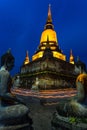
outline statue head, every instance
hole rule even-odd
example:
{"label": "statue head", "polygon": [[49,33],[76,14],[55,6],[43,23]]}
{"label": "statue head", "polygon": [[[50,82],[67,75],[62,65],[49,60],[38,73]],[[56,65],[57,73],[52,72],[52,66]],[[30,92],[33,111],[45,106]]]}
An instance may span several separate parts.
{"label": "statue head", "polygon": [[87,74],[85,74],[83,73],[79,75],[76,80],[77,91],[78,93],[78,100],[80,101],[84,101],[85,99],[86,97],[87,99]]}
{"label": "statue head", "polygon": [[1,56],[1,66],[5,66],[5,67],[8,71],[12,70],[12,69],[14,66],[14,60],[15,60],[12,54],[11,55],[11,50],[9,49],[6,53]]}

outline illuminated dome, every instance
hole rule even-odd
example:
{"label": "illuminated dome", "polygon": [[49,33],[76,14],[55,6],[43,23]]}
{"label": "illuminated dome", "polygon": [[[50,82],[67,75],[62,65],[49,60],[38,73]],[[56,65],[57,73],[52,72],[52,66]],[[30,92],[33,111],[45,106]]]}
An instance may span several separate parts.
{"label": "illuminated dome", "polygon": [[56,42],[57,44],[57,36],[55,31],[51,29],[47,29],[43,31],[41,37],[40,43],[46,42],[47,40],[47,35],[49,38],[49,42]]}
{"label": "illuminated dome", "polygon": [[52,52],[52,56],[58,59],[60,59],[66,61],[66,57],[62,52],[58,44],[56,32],[55,32],[53,23],[52,22],[52,18],[50,6],[49,4],[48,13],[48,14],[45,26],[44,25],[44,30],[41,35],[40,44],[37,50],[33,56],[32,55],[32,60],[35,60],[39,58],[43,57],[43,56],[45,49],[47,49],[49,43],[49,48]]}
{"label": "illuminated dome", "polygon": [[40,45],[42,43],[46,43],[47,41],[47,37],[49,37],[49,43],[52,42],[52,43],[56,43],[57,45],[57,39],[56,32],[54,30],[54,25],[52,23],[52,18],[50,6],[49,4],[48,13],[47,20],[45,25],[44,30],[42,33],[40,41]]}

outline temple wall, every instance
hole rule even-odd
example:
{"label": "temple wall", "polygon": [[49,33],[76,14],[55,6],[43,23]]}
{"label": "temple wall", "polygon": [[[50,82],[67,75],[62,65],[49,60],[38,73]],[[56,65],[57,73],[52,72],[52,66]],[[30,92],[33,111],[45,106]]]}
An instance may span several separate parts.
{"label": "temple wall", "polygon": [[21,69],[21,73],[25,73],[29,72],[29,73],[37,71],[42,71],[40,70],[44,71],[42,70],[48,70],[46,69],[51,70],[57,72],[64,72],[68,74],[69,73],[74,73],[75,71],[75,66],[70,64],[71,63],[68,63],[64,61],[51,60],[45,61],[47,60],[43,61],[33,62],[33,63],[22,67]]}
{"label": "temple wall", "polygon": [[51,59],[50,60],[48,59],[43,60],[45,59],[41,60],[39,60],[35,62],[34,60],[34,62],[22,67],[21,68],[21,74],[25,75],[24,76],[21,81],[22,81],[21,85],[26,87],[27,88],[31,88],[32,84],[34,84],[35,81],[38,76],[39,82],[39,88],[42,89],[48,89],[53,88],[51,89],[60,88],[71,87],[75,86],[71,84],[76,81],[73,81],[73,75],[75,68],[75,66],[70,64],[70,63],[64,61]]}
{"label": "temple wall", "polygon": [[75,78],[73,81],[72,78],[70,79],[65,78],[67,77],[63,78],[65,77],[57,77],[56,75],[56,79],[54,75],[53,74],[53,78],[51,74],[51,78],[50,75],[40,74],[42,75],[31,76],[33,77],[27,77],[27,76],[22,78],[21,81],[21,86],[25,88],[31,88],[32,84],[34,84],[36,79],[37,78],[38,78],[39,84],[38,85],[40,89],[49,89],[50,88],[51,89],[60,88],[75,87],[74,85],[75,81]]}

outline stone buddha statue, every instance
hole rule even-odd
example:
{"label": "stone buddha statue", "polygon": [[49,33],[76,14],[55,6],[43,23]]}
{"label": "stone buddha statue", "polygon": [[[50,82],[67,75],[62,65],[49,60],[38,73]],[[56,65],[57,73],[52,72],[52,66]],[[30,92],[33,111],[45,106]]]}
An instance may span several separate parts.
{"label": "stone buddha statue", "polygon": [[77,93],[76,97],[74,97],[71,101],[67,102],[64,103],[64,102],[58,104],[57,109],[58,114],[62,115],[63,116],[67,116],[68,117],[69,116],[80,117],[84,118],[82,117],[87,117],[87,74],[81,74],[77,77],[76,84],[77,89]]}
{"label": "stone buddha statue", "polygon": [[0,78],[0,93],[1,101],[1,105],[5,105],[9,103],[5,100],[7,100],[7,98],[4,98],[8,96],[10,99],[12,96],[10,92],[10,90],[12,86],[12,81],[9,71],[11,71],[14,66],[14,60],[15,60],[13,56],[14,55],[12,55],[10,50],[8,50],[3,56],[2,54],[1,61]]}
{"label": "stone buddha statue", "polygon": [[13,96],[10,91],[12,86],[12,82],[10,74],[10,69],[11,71],[14,66],[14,60],[15,60],[9,49],[3,56],[2,54],[1,61],[0,78],[0,129],[4,130],[4,129],[8,130],[6,129],[13,130],[13,129],[16,130],[23,129],[28,130],[26,129],[33,130],[32,126],[30,125],[32,125],[32,121],[30,117],[29,116],[29,108],[25,105],[18,99],[17,100],[16,96]]}

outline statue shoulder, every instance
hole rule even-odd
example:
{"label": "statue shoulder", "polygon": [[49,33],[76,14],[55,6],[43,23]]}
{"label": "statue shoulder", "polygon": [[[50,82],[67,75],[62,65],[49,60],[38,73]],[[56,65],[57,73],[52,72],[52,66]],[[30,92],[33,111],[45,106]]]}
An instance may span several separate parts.
{"label": "statue shoulder", "polygon": [[10,74],[8,70],[7,70],[3,67],[1,67],[0,72],[0,76],[10,76]]}

